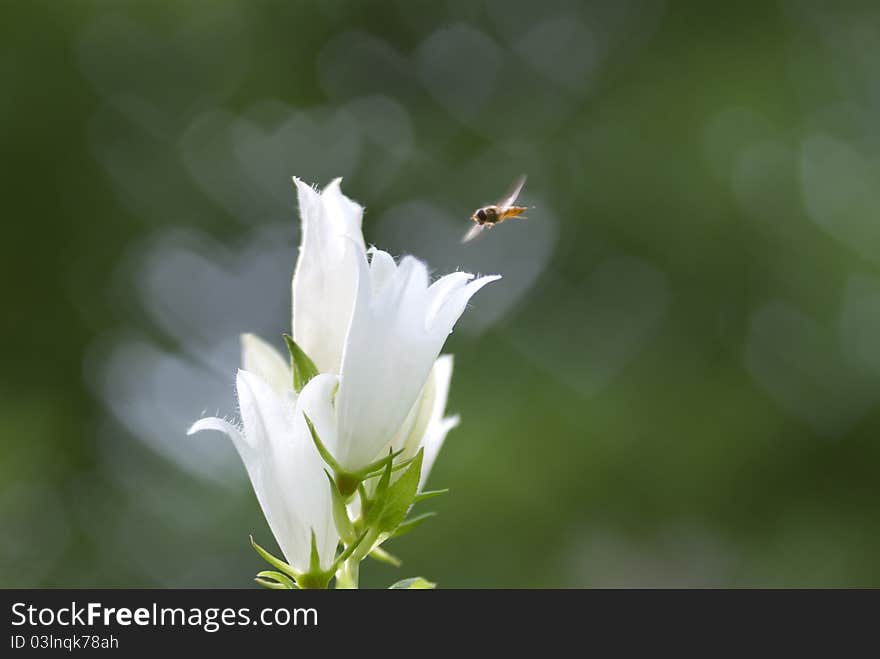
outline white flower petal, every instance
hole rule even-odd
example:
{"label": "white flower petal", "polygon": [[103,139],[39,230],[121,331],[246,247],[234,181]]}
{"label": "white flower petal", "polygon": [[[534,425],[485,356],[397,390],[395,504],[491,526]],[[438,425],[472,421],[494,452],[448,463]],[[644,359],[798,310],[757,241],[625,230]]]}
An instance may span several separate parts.
{"label": "white flower petal", "polygon": [[337,401],[339,444],[336,457],[346,469],[355,471],[372,461],[378,452],[396,437],[421,394],[429,373],[453,325],[463,311],[471,295],[497,277],[488,277],[466,284],[471,275],[455,272],[440,284],[429,288],[427,269],[424,263],[412,257],[405,257],[381,288],[364,284],[370,274],[366,263],[360,263],[359,284],[343,357]]}
{"label": "white flower petal", "polygon": [[254,373],[264,380],[278,393],[292,388],[292,375],[288,358],[283,357],[279,351],[258,336],[249,333],[241,334],[242,358],[242,368],[246,371]]}
{"label": "white flower petal", "polygon": [[443,333],[444,337],[450,333],[454,325],[459,319],[471,297],[484,286],[489,283],[501,279],[501,275],[491,275],[481,277],[459,288],[452,290],[440,305],[429,326],[429,332]]}
{"label": "white flower petal", "polygon": [[345,338],[352,312],[360,261],[367,260],[361,231],[362,207],[342,195],[338,180],[333,182],[320,194],[298,179],[294,179],[297,187],[302,221],[302,240],[292,285],[293,305],[293,332],[295,340],[314,362],[321,372],[339,373]]}
{"label": "white flower petal", "polygon": [[249,443],[258,450],[271,450],[274,443],[282,443],[282,437],[292,431],[284,407],[282,398],[261,378],[256,374],[240,369],[236,379],[236,387],[244,431]]}
{"label": "white flower petal", "polygon": [[218,431],[226,434],[233,442],[236,447],[239,451],[250,447],[245,437],[236,426],[225,420],[217,417],[207,417],[199,420],[193,424],[187,432],[188,436],[206,430]]}
{"label": "white flower petal", "polygon": [[329,222],[336,232],[347,236],[358,244],[362,253],[366,251],[362,231],[362,225],[363,207],[343,194],[341,190],[341,178],[337,178],[325,187],[321,194],[321,198]]}
{"label": "white flower petal", "polygon": [[374,295],[387,283],[392,279],[397,269],[397,265],[391,255],[386,252],[371,247],[370,253],[371,257],[370,262],[370,272],[373,288]]}
{"label": "white flower petal", "polygon": [[428,292],[431,297],[428,313],[426,320],[426,328],[432,325],[437,315],[449,298],[455,291],[459,290],[473,278],[473,274],[462,272],[455,272],[446,275],[434,282],[430,287]]}
{"label": "white flower petal", "polygon": [[441,355],[435,362],[432,371],[435,393],[431,415],[431,422],[439,421],[443,416],[447,403],[454,363],[454,359],[453,355]]}
{"label": "white flower petal", "polygon": [[323,568],[328,568],[332,561],[338,541],[333,528],[330,495],[321,466],[321,460],[313,446],[304,422],[297,422],[291,397],[278,395],[269,385],[255,374],[240,370],[237,379],[237,389],[245,433],[255,450],[240,452],[255,492],[271,529],[288,562],[298,570],[305,571],[309,568],[311,533],[315,533]]}
{"label": "white flower petal", "polygon": [[310,380],[300,393],[297,405],[297,416],[302,418],[304,413],[312,423],[320,440],[334,456],[338,446],[337,425],[334,398],[338,383],[338,376],[331,374],[321,374]]}
{"label": "white flower petal", "polygon": [[413,256],[403,256],[399,263],[397,273],[397,279],[401,284],[401,292],[404,297],[403,302],[418,305],[415,310],[422,311],[421,307],[424,303],[429,284],[429,277],[426,264]]}
{"label": "white flower petal", "polygon": [[[391,448],[395,453],[403,449],[402,459],[407,459],[414,456],[421,444],[421,440],[430,421],[435,399],[435,385],[433,369],[416,402],[412,408],[390,444]],[[387,447],[383,447],[376,459],[389,452]]]}
{"label": "white flower petal", "polygon": [[343,358],[337,402],[340,435],[337,458],[346,469],[356,471],[372,461],[373,457],[391,440],[413,406],[422,388],[434,357],[425,349],[424,331],[418,331],[420,309],[405,303],[412,278],[418,280],[423,272],[414,267],[414,258],[401,262],[392,279],[374,293],[370,284],[367,264],[362,264],[356,301]]}
{"label": "white flower petal", "polygon": [[420,397],[407,419],[393,444],[394,451],[404,448],[402,457],[406,459],[414,456],[422,445],[425,437],[431,427],[441,421],[445,410],[453,367],[453,355],[441,355],[434,363],[430,374]]}
{"label": "white flower petal", "polygon": [[[402,456],[405,460],[415,455],[420,448],[424,448],[421,478],[422,486],[426,481],[448,431],[458,424],[458,416],[444,418],[453,368],[453,355],[441,355],[435,362],[422,395],[410,415],[409,425],[405,425],[406,440],[401,445],[405,448]],[[401,446],[395,446],[396,451]]]}
{"label": "white flower petal", "polygon": [[430,426],[423,441],[424,452],[423,459],[420,489],[424,489],[425,482],[426,483],[440,450],[449,431],[456,427],[460,421],[460,417],[456,415],[451,417],[446,417],[442,419],[436,424]]}

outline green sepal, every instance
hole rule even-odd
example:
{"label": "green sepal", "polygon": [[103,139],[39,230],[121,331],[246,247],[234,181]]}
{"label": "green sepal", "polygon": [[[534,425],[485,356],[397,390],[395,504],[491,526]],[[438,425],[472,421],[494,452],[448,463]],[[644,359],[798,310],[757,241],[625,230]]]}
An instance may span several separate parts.
{"label": "green sepal", "polygon": [[407,533],[428,519],[432,517],[436,516],[437,512],[427,512],[404,520],[393,532],[390,537],[393,538],[399,537]]}
{"label": "green sepal", "polygon": [[291,336],[287,334],[282,334],[287,345],[291,359],[291,365],[293,376],[293,385],[296,392],[299,393],[307,383],[319,373],[318,369],[314,363],[302,349],[298,345]]}
{"label": "green sepal", "polygon": [[360,519],[366,519],[370,509],[371,503],[363,482],[357,485],[357,491],[361,504]]}
{"label": "green sepal", "polygon": [[413,577],[415,578],[410,578],[399,581],[388,588],[390,589],[435,589],[437,584],[429,581],[421,577]]}
{"label": "green sepal", "polygon": [[336,474],[343,473],[345,472],[321,440],[313,424],[308,416],[304,411],[303,416],[307,425],[316,448],[324,461],[331,467]]}
{"label": "green sepal", "polygon": [[250,539],[252,546],[259,555],[268,563],[283,573],[295,579],[296,579],[300,576],[290,565],[274,556],[267,551],[255,542],[251,535]]}
{"label": "green sepal", "polygon": [[379,546],[373,548],[369,555],[373,559],[386,564],[396,567],[400,567],[402,563],[401,559],[391,554]]}
{"label": "green sepal", "polygon": [[[364,480],[376,477],[384,473],[387,462],[392,461],[406,449],[401,449],[398,451],[390,454],[385,458],[364,469],[361,473],[367,473],[363,478]],[[415,456],[392,466],[392,472],[397,472],[407,467],[415,460]],[[373,469],[374,466],[379,468]]]}
{"label": "green sepal", "polygon": [[373,505],[366,518],[366,522],[367,526],[372,526],[377,520],[386,502],[385,497],[390,485],[391,476],[393,469],[393,465],[392,461],[388,461],[375,488]]}
{"label": "green sepal", "polygon": [[258,577],[255,577],[254,581],[264,587],[269,589],[282,590],[289,589],[286,585],[266,579]]}
{"label": "green sepal", "polygon": [[299,578],[297,579],[296,584],[299,589],[313,589],[322,590],[327,589],[328,585],[333,576],[333,572],[312,572],[301,574]]}
{"label": "green sepal", "polygon": [[[420,449],[411,464],[397,480],[388,487],[376,524],[380,532],[391,534],[403,521],[416,495],[421,475],[421,467],[424,450]],[[390,479],[390,469],[387,475]]]}
{"label": "green sepal", "polygon": [[373,498],[369,502],[364,522],[364,535],[359,547],[353,554],[354,560],[359,561],[364,559],[384,538],[379,539],[383,531],[378,524],[387,501],[387,494],[389,489],[392,469],[392,461],[388,459],[381,477],[376,486]]}
{"label": "green sepal", "polygon": [[320,555],[317,546],[316,534],[312,528],[311,531],[311,538],[310,561],[309,574],[317,574],[322,572],[320,562]]}
{"label": "green sepal", "polygon": [[[297,589],[325,589],[333,575],[335,568],[328,571],[321,571],[320,563],[315,534],[312,530],[311,541],[310,568],[308,572],[304,573],[297,572],[293,567],[271,554],[255,542],[252,536],[250,538],[252,546],[263,559],[282,573],[293,578]],[[267,585],[266,580],[257,578],[258,583],[267,587],[278,589],[280,587]]]}
{"label": "green sepal", "polygon": [[393,452],[389,448],[389,455],[365,467],[358,472],[358,477],[363,480],[381,475],[389,464],[392,464],[392,471],[396,471],[412,462],[413,458],[397,465],[393,465],[393,460],[401,454],[405,449],[403,448]]}
{"label": "green sepal", "polygon": [[391,476],[393,469],[392,461],[388,461],[375,489],[374,495],[364,521],[365,535],[361,545],[351,556],[359,562],[385,541],[404,519],[416,494],[421,476],[421,466],[423,458],[423,449],[420,449],[405,471],[395,482],[391,483]]}
{"label": "green sepal", "polygon": [[[354,552],[363,544],[369,534],[370,530],[366,528],[355,540],[354,542],[350,544],[334,559],[333,572],[339,569],[342,564],[351,557]],[[361,559],[364,557],[361,554]]]}
{"label": "green sepal", "polygon": [[339,463],[324,444],[307,414],[302,413],[315,446],[323,460],[333,470],[337,489],[345,501],[355,493],[368,474],[392,465],[394,458],[401,454],[403,449],[396,452],[389,451],[389,455],[373,463],[354,473],[346,471]]}
{"label": "green sepal", "polygon": [[349,546],[356,538],[356,533],[353,524],[349,518],[344,498],[339,491],[336,483],[331,474],[325,469],[325,473],[329,481],[329,485],[331,490],[332,506],[332,512],[336,529],[345,544]]}
{"label": "green sepal", "polygon": [[[279,572],[273,571],[262,571],[257,574],[255,581],[269,588],[276,589],[289,589],[293,590],[298,588],[294,582],[287,576]],[[271,585],[266,583],[267,579],[274,580],[275,583]]]}
{"label": "green sepal", "polygon": [[317,545],[316,534],[312,528],[311,533],[310,564],[308,572],[300,574],[296,577],[296,583],[299,589],[326,589],[336,570],[334,565],[330,570],[324,571],[321,569],[320,556]]}
{"label": "green sepal", "polygon": [[370,552],[385,540],[387,536],[382,536],[380,529],[376,525],[366,527],[357,546],[352,549],[351,556],[352,560],[359,562],[363,560]]}
{"label": "green sepal", "polygon": [[445,489],[426,491],[421,492],[416,495],[413,500],[413,505],[429,499],[433,498],[437,496],[443,495],[449,492],[449,488],[445,488]]}

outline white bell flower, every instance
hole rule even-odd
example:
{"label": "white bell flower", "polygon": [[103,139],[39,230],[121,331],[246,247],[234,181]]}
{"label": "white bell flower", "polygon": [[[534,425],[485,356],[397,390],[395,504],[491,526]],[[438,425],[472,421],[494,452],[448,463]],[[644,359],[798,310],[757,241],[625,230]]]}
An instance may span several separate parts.
{"label": "white bell flower", "polygon": [[315,449],[302,414],[308,413],[289,384],[276,390],[282,368],[288,371],[287,383],[291,382],[289,368],[273,359],[279,356],[271,347],[250,337],[243,341],[243,362],[252,366],[261,362],[262,375],[240,369],[236,379],[236,388],[243,428],[239,428],[220,418],[203,418],[189,429],[189,434],[204,430],[216,430],[226,433],[233,442],[247,470],[256,496],[271,530],[288,563],[300,573],[309,572],[312,532],[314,536],[322,570],[329,570],[333,563],[339,539],[332,517],[332,502],[321,458]]}
{"label": "white bell flower", "polygon": [[335,439],[326,439],[337,460],[344,469],[355,472],[369,464],[390,445],[404,423],[428,382],[428,377],[445,341],[472,295],[498,277],[483,277],[472,281],[473,275],[459,272],[447,275],[430,285],[426,265],[413,257],[404,257],[398,266],[386,252],[374,250],[369,265],[365,254],[359,263],[359,282],[355,303],[343,353],[338,392],[334,401],[338,425]]}
{"label": "white bell flower", "polygon": [[[446,381],[437,387],[429,376],[446,339],[473,294],[499,276],[474,277],[469,273],[455,272],[430,283],[425,263],[408,255],[398,263],[385,251],[365,249],[361,229],[363,208],[342,194],[338,178],[319,193],[296,178],[304,234],[293,282],[294,339],[312,359],[320,372],[339,374],[338,389],[327,390],[323,403],[333,407],[332,421],[324,428],[313,419],[319,436],[343,468],[354,473],[381,457],[395,442],[408,419],[413,420],[416,404],[428,390],[439,390],[441,396],[430,395],[432,412],[435,399],[444,406],[452,362],[441,362],[434,372]],[[455,420],[443,420],[442,408],[419,427],[423,430],[418,438],[408,436],[410,450],[421,446],[424,438],[432,438],[426,447],[428,467]]]}
{"label": "white bell flower", "polygon": [[242,336],[242,365],[235,380],[243,428],[216,417],[197,421],[188,433],[215,429],[230,436],[245,465],[264,515],[289,564],[302,574],[309,571],[313,534],[322,571],[332,568],[340,539],[333,520],[333,501],[322,461],[304,419],[308,416],[322,442],[345,473],[356,474],[394,450],[407,459],[424,449],[420,483],[424,482],[448,431],[458,423],[458,417],[444,417],[453,364],[451,356],[439,356],[444,343],[472,296],[483,286],[501,277],[454,272],[430,283],[426,264],[410,255],[397,262],[386,252],[365,247],[361,229],[363,208],[342,194],[338,178],[319,193],[296,178],[302,222],[302,241],[292,284],[294,340],[319,371],[297,395],[288,357],[250,333]]}

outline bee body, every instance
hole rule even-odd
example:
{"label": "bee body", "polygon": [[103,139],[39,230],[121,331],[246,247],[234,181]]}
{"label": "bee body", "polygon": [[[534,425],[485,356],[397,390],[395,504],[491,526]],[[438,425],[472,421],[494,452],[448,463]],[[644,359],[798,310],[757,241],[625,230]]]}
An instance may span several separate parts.
{"label": "bee body", "polygon": [[463,238],[462,242],[467,242],[473,239],[483,230],[491,228],[509,218],[514,217],[526,218],[522,215],[528,207],[513,205],[526,180],[525,175],[521,175],[515,182],[504,198],[496,204],[483,207],[474,212],[470,219],[475,223]]}
{"label": "bee body", "polygon": [[512,206],[505,208],[499,208],[496,204],[478,209],[470,218],[479,225],[484,225],[488,228],[500,223],[509,218],[519,216],[527,210],[527,207],[516,206]]}

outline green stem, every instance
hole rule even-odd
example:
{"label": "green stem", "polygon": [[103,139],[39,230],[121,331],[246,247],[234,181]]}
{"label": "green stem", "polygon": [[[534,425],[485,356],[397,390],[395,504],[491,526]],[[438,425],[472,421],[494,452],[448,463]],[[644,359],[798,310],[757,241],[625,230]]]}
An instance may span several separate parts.
{"label": "green stem", "polygon": [[359,561],[355,560],[345,560],[337,575],[336,584],[336,589],[357,589],[359,578]]}
{"label": "green stem", "polygon": [[348,568],[348,572],[349,572],[352,585],[352,588],[357,589],[359,586],[359,569],[360,561],[350,560],[346,562]]}

